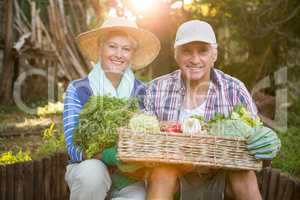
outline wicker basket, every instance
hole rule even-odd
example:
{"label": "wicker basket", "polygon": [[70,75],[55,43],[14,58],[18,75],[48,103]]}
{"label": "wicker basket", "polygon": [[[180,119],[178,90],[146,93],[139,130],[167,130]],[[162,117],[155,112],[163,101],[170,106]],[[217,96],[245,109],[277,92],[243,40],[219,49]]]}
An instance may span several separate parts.
{"label": "wicker basket", "polygon": [[181,134],[162,132],[164,133],[147,133],[135,132],[126,128],[119,128],[118,154],[118,158],[123,161],[128,162],[140,163],[148,166],[154,163],[158,164],[162,163],[173,164],[191,164],[197,166],[204,166],[212,168],[240,169],[251,170],[260,170],[262,167],[262,162],[256,159],[251,155],[249,155],[246,146],[245,140],[238,138],[232,138],[216,136],[202,135],[193,135],[193,136]]}

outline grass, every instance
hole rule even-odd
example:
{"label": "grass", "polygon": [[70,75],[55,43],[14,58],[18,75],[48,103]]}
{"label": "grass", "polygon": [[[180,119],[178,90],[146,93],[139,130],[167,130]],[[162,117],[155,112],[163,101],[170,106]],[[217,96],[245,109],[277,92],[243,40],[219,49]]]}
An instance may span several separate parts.
{"label": "grass", "polygon": [[272,162],[272,166],[276,168],[278,168],[285,172],[287,172],[291,175],[300,178],[300,147],[299,149],[300,143],[300,128],[298,127],[290,127],[287,132],[281,133],[278,134],[281,140],[282,146],[281,150],[278,155]]}

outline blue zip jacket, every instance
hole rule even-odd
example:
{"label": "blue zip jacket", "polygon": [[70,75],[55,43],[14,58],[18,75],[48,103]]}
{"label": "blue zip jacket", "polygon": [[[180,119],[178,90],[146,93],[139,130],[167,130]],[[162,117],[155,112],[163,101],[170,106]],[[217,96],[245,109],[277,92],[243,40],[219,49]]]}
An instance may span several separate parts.
{"label": "blue zip jacket", "polygon": [[[73,138],[74,132],[78,124],[79,120],[79,115],[81,110],[89,98],[89,97],[93,95],[92,90],[90,86],[88,77],[81,79],[72,81],[67,88],[65,95],[64,103],[63,122],[65,139],[68,153],[70,157],[70,163],[74,163],[79,162],[83,160],[83,154],[81,150],[73,142]],[[146,91],[146,86],[139,80],[135,79],[134,86],[131,96],[139,99],[140,103],[140,108],[144,110],[144,103],[143,105],[144,98]],[[109,158],[114,160],[117,158]]]}

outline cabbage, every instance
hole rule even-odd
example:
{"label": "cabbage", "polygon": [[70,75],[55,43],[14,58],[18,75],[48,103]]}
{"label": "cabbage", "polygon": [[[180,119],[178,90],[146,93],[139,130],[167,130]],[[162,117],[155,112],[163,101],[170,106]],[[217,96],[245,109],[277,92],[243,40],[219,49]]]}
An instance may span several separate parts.
{"label": "cabbage", "polygon": [[155,116],[144,114],[139,114],[132,117],[129,122],[129,128],[136,131],[141,132],[160,132],[160,125],[158,120]]}
{"label": "cabbage", "polygon": [[244,138],[246,138],[251,135],[252,135],[252,127],[248,125],[248,124],[241,120],[224,119],[219,121],[218,121],[210,125],[208,132],[209,135],[220,136],[236,136]]}

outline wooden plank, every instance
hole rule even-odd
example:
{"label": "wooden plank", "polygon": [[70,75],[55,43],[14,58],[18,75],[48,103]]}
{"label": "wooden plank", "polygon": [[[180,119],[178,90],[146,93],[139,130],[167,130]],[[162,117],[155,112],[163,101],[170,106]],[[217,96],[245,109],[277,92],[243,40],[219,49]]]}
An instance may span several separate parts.
{"label": "wooden plank", "polygon": [[280,200],[284,199],[284,192],[288,184],[288,183],[290,180],[288,176],[284,174],[280,174],[279,182],[278,184],[277,191],[276,200]]}
{"label": "wooden plank", "polygon": [[7,198],[7,188],[8,190],[7,185],[7,173],[6,166],[0,166],[0,200],[6,200]]}
{"label": "wooden plank", "polygon": [[270,179],[270,173],[271,169],[269,168],[264,168],[262,171],[262,179],[261,194],[263,199],[266,200],[268,197],[268,187]]}
{"label": "wooden plank", "polygon": [[7,182],[7,200],[14,200],[15,196],[14,197],[15,191],[14,183],[15,169],[15,165],[13,164],[11,164],[6,166],[7,170],[7,174],[6,178]]}
{"label": "wooden plank", "polygon": [[57,153],[53,156],[54,161],[53,166],[54,173],[53,176],[53,183],[55,184],[54,187],[55,194],[54,199],[56,200],[60,200],[60,193],[59,195],[60,190],[59,185],[59,181],[60,179],[58,175],[59,167],[59,157]]}
{"label": "wooden plank", "polygon": [[294,189],[293,200],[300,200],[300,181],[299,180],[295,180],[294,182],[295,184],[293,185],[295,185]]}
{"label": "wooden plank", "polygon": [[41,200],[43,197],[43,164],[41,160],[35,160],[34,163],[34,200]]}
{"label": "wooden plank", "polygon": [[43,157],[43,162],[44,178],[43,183],[44,181],[44,199],[46,200],[50,200],[52,199],[52,195],[50,187],[51,181],[51,159],[49,157],[45,157],[44,159]]}
{"label": "wooden plank", "polygon": [[268,194],[268,200],[272,200],[276,199],[277,189],[278,183],[279,181],[280,171],[276,169],[271,169],[270,179],[269,183]]}
{"label": "wooden plank", "polygon": [[285,189],[283,197],[284,197],[284,200],[288,200],[292,199],[293,194],[294,190],[294,182],[292,181],[288,181],[288,183]]}
{"label": "wooden plank", "polygon": [[15,178],[14,182],[15,188],[15,200],[24,200],[24,184],[23,167],[23,163],[16,163],[15,166],[15,175],[14,179]]}
{"label": "wooden plank", "polygon": [[59,163],[59,174],[58,172],[59,177],[60,193],[59,191],[60,195],[60,199],[65,199],[67,192],[67,190],[64,178],[65,173],[66,161],[65,153],[58,152],[60,153],[58,153]]}
{"label": "wooden plank", "polygon": [[24,163],[24,181],[26,184],[24,186],[24,199],[26,200],[30,200],[34,199],[34,195],[33,195],[35,190],[33,189],[35,188],[34,181],[34,175],[35,177],[34,170],[34,166],[33,161],[29,161]]}

